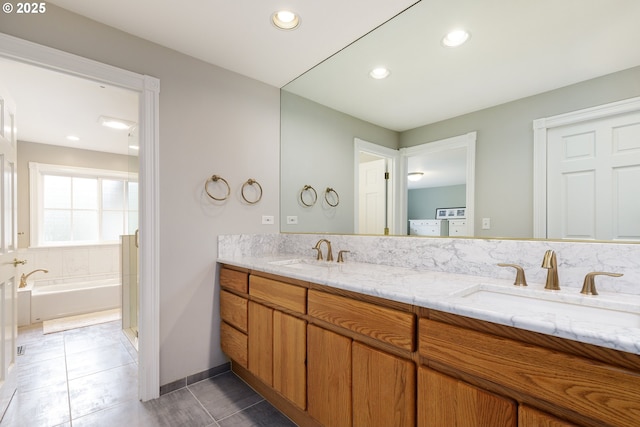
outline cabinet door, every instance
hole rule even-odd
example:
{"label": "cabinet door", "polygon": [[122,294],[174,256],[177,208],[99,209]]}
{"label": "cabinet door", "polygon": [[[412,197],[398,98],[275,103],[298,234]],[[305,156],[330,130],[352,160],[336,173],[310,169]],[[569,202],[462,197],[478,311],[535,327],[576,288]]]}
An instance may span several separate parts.
{"label": "cabinet door", "polygon": [[308,334],[307,364],[308,374],[308,413],[325,427],[351,427],[352,419],[351,392],[351,339],[312,325],[308,325]]}
{"label": "cabinet door", "polygon": [[562,420],[551,415],[525,405],[520,405],[518,409],[518,427],[576,427],[579,425]]}
{"label": "cabinet door", "polygon": [[273,310],[255,302],[249,301],[248,312],[248,370],[258,377],[269,386],[273,386]]}
{"label": "cabinet door", "polygon": [[415,364],[411,361],[400,358],[362,344],[356,342],[352,343],[353,378],[353,427],[384,426],[415,426],[416,396],[415,397],[416,371]]}
{"label": "cabinet door", "polygon": [[276,310],[273,314],[273,387],[300,408],[304,410],[306,406],[306,321],[299,319]]}
{"label": "cabinet door", "polygon": [[503,398],[424,367],[420,367],[418,371],[418,427],[439,427],[444,426],[467,427],[515,427],[517,422],[516,413],[516,404],[510,400]]}

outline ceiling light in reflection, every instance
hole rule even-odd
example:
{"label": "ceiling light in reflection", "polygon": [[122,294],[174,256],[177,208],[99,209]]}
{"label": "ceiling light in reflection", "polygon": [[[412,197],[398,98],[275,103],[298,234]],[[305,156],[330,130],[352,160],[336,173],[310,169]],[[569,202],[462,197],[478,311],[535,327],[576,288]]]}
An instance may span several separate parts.
{"label": "ceiling light in reflection", "polygon": [[469,39],[470,35],[467,31],[461,29],[457,29],[452,31],[445,35],[442,40],[442,44],[447,47],[456,47],[461,45],[465,43]]}
{"label": "ceiling light in reflection", "polygon": [[408,180],[413,182],[418,181],[421,179],[424,174],[423,172],[412,172],[408,173]]}
{"label": "ceiling light in reflection", "polygon": [[390,72],[387,68],[383,67],[377,67],[370,71],[369,76],[375,79],[383,79],[387,78],[390,74]]}

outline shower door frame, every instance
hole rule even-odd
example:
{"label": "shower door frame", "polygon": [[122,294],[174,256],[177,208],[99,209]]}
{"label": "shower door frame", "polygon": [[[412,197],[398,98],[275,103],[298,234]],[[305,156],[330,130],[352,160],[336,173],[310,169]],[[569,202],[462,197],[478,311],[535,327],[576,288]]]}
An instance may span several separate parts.
{"label": "shower door frame", "polygon": [[139,74],[62,51],[0,33],[0,57],[54,70],[75,76],[139,92],[140,149],[139,153],[140,179],[139,214],[140,236],[140,292],[138,370],[138,395],[140,400],[145,401],[159,397],[159,207],[159,100],[160,80],[154,77]]}

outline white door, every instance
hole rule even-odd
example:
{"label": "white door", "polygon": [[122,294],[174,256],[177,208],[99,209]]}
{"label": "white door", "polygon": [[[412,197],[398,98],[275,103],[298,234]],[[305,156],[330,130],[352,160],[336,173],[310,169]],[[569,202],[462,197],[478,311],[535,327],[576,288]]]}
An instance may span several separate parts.
{"label": "white door", "polygon": [[15,107],[4,89],[0,86],[0,418],[3,416],[16,389],[17,381],[16,361],[17,351],[17,291],[16,268],[13,262],[16,252],[16,214],[17,210],[16,201],[16,148],[17,144],[15,118]]}
{"label": "white door", "polygon": [[591,239],[602,240],[640,240],[640,147],[640,112],[634,112],[555,128],[548,130],[547,183],[547,238]]}
{"label": "white door", "polygon": [[360,185],[359,194],[359,227],[358,234],[384,234],[386,226],[386,181],[385,177],[386,169],[386,159],[377,160],[360,163],[359,172],[359,181]]}

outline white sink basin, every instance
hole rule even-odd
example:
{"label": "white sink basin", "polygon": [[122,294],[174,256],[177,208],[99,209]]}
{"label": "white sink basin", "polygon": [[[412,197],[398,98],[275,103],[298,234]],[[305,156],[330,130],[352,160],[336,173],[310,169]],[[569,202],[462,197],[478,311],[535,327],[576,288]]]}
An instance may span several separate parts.
{"label": "white sink basin", "polygon": [[504,288],[487,285],[481,285],[467,293],[460,295],[463,304],[484,309],[497,310],[518,315],[536,314],[541,315],[553,315],[558,318],[566,317],[572,321],[583,321],[625,327],[640,328],[640,307],[634,304],[626,304],[622,301],[613,303],[607,308],[607,302],[598,296],[588,296],[561,294],[550,291],[539,291],[520,288]]}
{"label": "white sink basin", "polygon": [[324,261],[320,261],[308,259],[304,259],[294,258],[296,259],[291,259],[272,261],[268,263],[272,265],[282,266],[288,268],[303,270],[308,269],[320,269],[325,270],[333,266],[334,264],[330,262]]}

